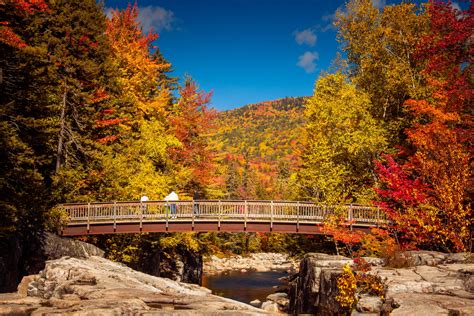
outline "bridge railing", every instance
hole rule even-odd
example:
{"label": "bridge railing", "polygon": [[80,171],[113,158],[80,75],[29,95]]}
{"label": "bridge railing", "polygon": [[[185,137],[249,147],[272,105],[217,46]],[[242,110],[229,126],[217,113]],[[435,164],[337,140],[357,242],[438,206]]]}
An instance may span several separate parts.
{"label": "bridge railing", "polygon": [[70,225],[79,224],[130,222],[171,221],[189,220],[198,221],[216,220],[221,221],[230,221],[309,222],[320,223],[327,217],[337,211],[345,212],[347,221],[356,224],[376,225],[388,223],[385,214],[379,208],[371,206],[354,204],[341,206],[329,206],[310,202],[288,201],[258,201],[200,200],[198,201],[171,201],[125,202],[62,204],[70,218]]}

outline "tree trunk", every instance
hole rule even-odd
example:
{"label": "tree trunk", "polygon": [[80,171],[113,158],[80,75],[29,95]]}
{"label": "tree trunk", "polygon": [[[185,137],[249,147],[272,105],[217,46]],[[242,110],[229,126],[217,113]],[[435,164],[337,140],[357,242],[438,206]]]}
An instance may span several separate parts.
{"label": "tree trunk", "polygon": [[65,118],[67,102],[66,103],[67,97],[67,87],[65,83],[64,86],[64,90],[63,95],[62,106],[60,122],[60,129],[58,143],[56,162],[55,172],[58,173],[60,169],[61,165],[61,161],[63,156],[64,148],[63,148],[65,132]]}

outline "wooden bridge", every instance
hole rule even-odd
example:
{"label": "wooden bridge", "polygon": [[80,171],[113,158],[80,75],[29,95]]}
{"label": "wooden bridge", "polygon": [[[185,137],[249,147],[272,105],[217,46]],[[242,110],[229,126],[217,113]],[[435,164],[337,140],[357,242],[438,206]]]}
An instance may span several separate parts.
{"label": "wooden bridge", "polygon": [[[170,202],[160,201],[62,204],[69,216],[70,222],[62,233],[67,236],[93,234],[134,233],[147,232],[183,232],[187,231],[204,232],[214,231],[231,232],[271,232],[317,234],[321,234],[322,223],[327,216],[335,212],[336,207],[307,202],[283,201],[231,201],[227,200],[217,201],[202,200],[198,201],[180,201]],[[352,204],[338,207],[338,211],[343,211],[351,229],[366,230],[387,223],[385,215],[378,207]]]}

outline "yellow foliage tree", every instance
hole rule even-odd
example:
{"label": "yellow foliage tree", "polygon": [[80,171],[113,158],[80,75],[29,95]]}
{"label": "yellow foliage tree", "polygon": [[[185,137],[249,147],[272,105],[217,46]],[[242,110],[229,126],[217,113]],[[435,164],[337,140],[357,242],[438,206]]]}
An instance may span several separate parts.
{"label": "yellow foliage tree", "polygon": [[376,121],[370,114],[368,110],[371,105],[369,97],[366,93],[359,91],[340,73],[336,73],[321,78],[317,81],[313,97],[308,100],[306,107],[305,150],[302,157],[303,164],[299,174],[301,189],[303,197],[316,201],[332,203],[350,202],[354,201],[365,202],[370,198],[370,188],[374,180],[371,173],[373,160],[386,144],[383,129],[377,125]]}
{"label": "yellow foliage tree", "polygon": [[360,88],[368,93],[371,101],[370,112],[375,118],[384,122],[389,133],[390,143],[398,143],[403,128],[407,126],[406,114],[402,106],[405,100],[422,96],[424,92],[423,84],[424,76],[420,63],[416,61],[414,54],[419,41],[429,30],[428,16],[423,9],[412,3],[403,3],[396,5],[385,6],[382,10],[377,9],[370,0],[352,0],[347,3],[344,11],[338,11],[335,25],[338,30],[338,38],[341,43],[351,66],[352,80]]}

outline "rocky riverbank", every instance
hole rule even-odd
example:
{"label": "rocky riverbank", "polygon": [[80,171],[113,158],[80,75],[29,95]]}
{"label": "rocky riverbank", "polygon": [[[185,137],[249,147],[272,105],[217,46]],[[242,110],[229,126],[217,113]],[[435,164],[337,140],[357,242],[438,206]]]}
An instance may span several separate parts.
{"label": "rocky riverbank", "polygon": [[[373,267],[366,273],[380,276],[385,285],[383,299],[377,296],[361,295],[358,299],[353,315],[369,314],[376,315],[437,315],[474,315],[474,265],[471,254],[446,254],[437,252],[419,251],[405,254],[406,264],[410,265],[405,268],[391,268],[378,265],[381,260],[372,260]],[[340,306],[336,299],[338,293],[337,284],[337,279],[341,274],[341,268],[347,264],[354,265],[353,261],[348,258],[323,254],[307,254],[302,261],[299,273],[291,283],[289,297],[289,312],[294,313],[307,313],[319,315],[332,315],[341,311]]]}
{"label": "rocky riverbank", "polygon": [[339,292],[337,281],[342,272],[342,267],[348,264],[354,268],[356,277],[361,273],[376,276],[383,281],[383,295],[377,296],[359,293],[352,315],[460,315],[474,315],[474,262],[472,254],[448,254],[426,251],[405,252],[398,263],[402,268],[386,267],[382,259],[366,258],[365,272],[357,271],[354,261],[346,257],[315,253],[306,255],[299,263],[283,254],[269,253],[253,254],[247,257],[237,256],[223,259],[212,256],[205,261],[204,270],[208,273],[217,273],[229,271],[286,271],[294,273],[288,277],[289,285],[288,292],[281,288],[261,302],[252,302],[255,307],[211,294],[211,290],[195,285],[183,283],[142,273],[125,266],[99,257],[104,254],[100,249],[82,242],[64,239],[52,235],[47,237],[42,247],[46,256],[55,259],[47,261],[43,270],[38,274],[24,277],[16,293],[0,294],[0,315],[37,315],[60,314],[77,315],[174,314],[255,315],[273,313],[332,315],[344,312],[336,298]]}
{"label": "rocky riverbank", "polygon": [[90,256],[104,256],[104,251],[90,244],[77,240],[66,238],[62,238],[54,234],[46,232],[39,232],[36,237],[26,242],[17,236],[13,236],[0,238],[0,249],[3,249],[0,253],[0,293],[15,291],[23,276],[31,274],[36,274],[44,268],[46,261],[60,258],[66,256],[81,258],[86,258]]}
{"label": "rocky riverbank", "polygon": [[290,273],[295,273],[297,270],[299,265],[299,261],[291,258],[288,255],[279,253],[255,253],[248,256],[238,256],[240,255],[224,258],[219,258],[215,256],[211,256],[205,259],[203,271],[208,274],[220,273],[230,271],[255,271],[259,272],[276,271],[286,271]]}
{"label": "rocky riverbank", "polygon": [[[48,232],[41,232],[28,243],[17,236],[13,236],[0,238],[0,281],[0,293],[15,291],[23,276],[39,273],[45,266],[46,261],[60,258],[66,256],[77,258],[86,258],[90,256],[99,256],[104,257],[104,251],[91,244],[70,238],[64,238]],[[158,247],[142,248],[138,262],[129,264],[132,269],[156,276],[169,278],[178,281],[196,284],[201,284],[203,262],[201,254],[189,250],[180,245],[165,253]],[[140,246],[146,247],[149,243]]]}
{"label": "rocky riverbank", "polygon": [[275,314],[287,314],[289,310],[290,301],[287,293],[283,292],[276,292],[278,293],[271,294],[267,296],[265,301],[263,302],[258,301],[258,300],[251,302],[251,305],[258,307],[265,311]]}
{"label": "rocky riverbank", "polygon": [[24,277],[18,288],[18,293],[0,294],[0,314],[31,315],[63,314],[74,315],[92,315],[169,314],[191,315],[212,313],[216,315],[258,315],[266,312],[251,306],[224,298],[212,295],[208,289],[195,285],[182,283],[168,279],[156,277],[135,271],[121,264],[110,261],[100,257],[93,256],[86,259],[65,257],[47,262],[44,269],[39,274]]}

